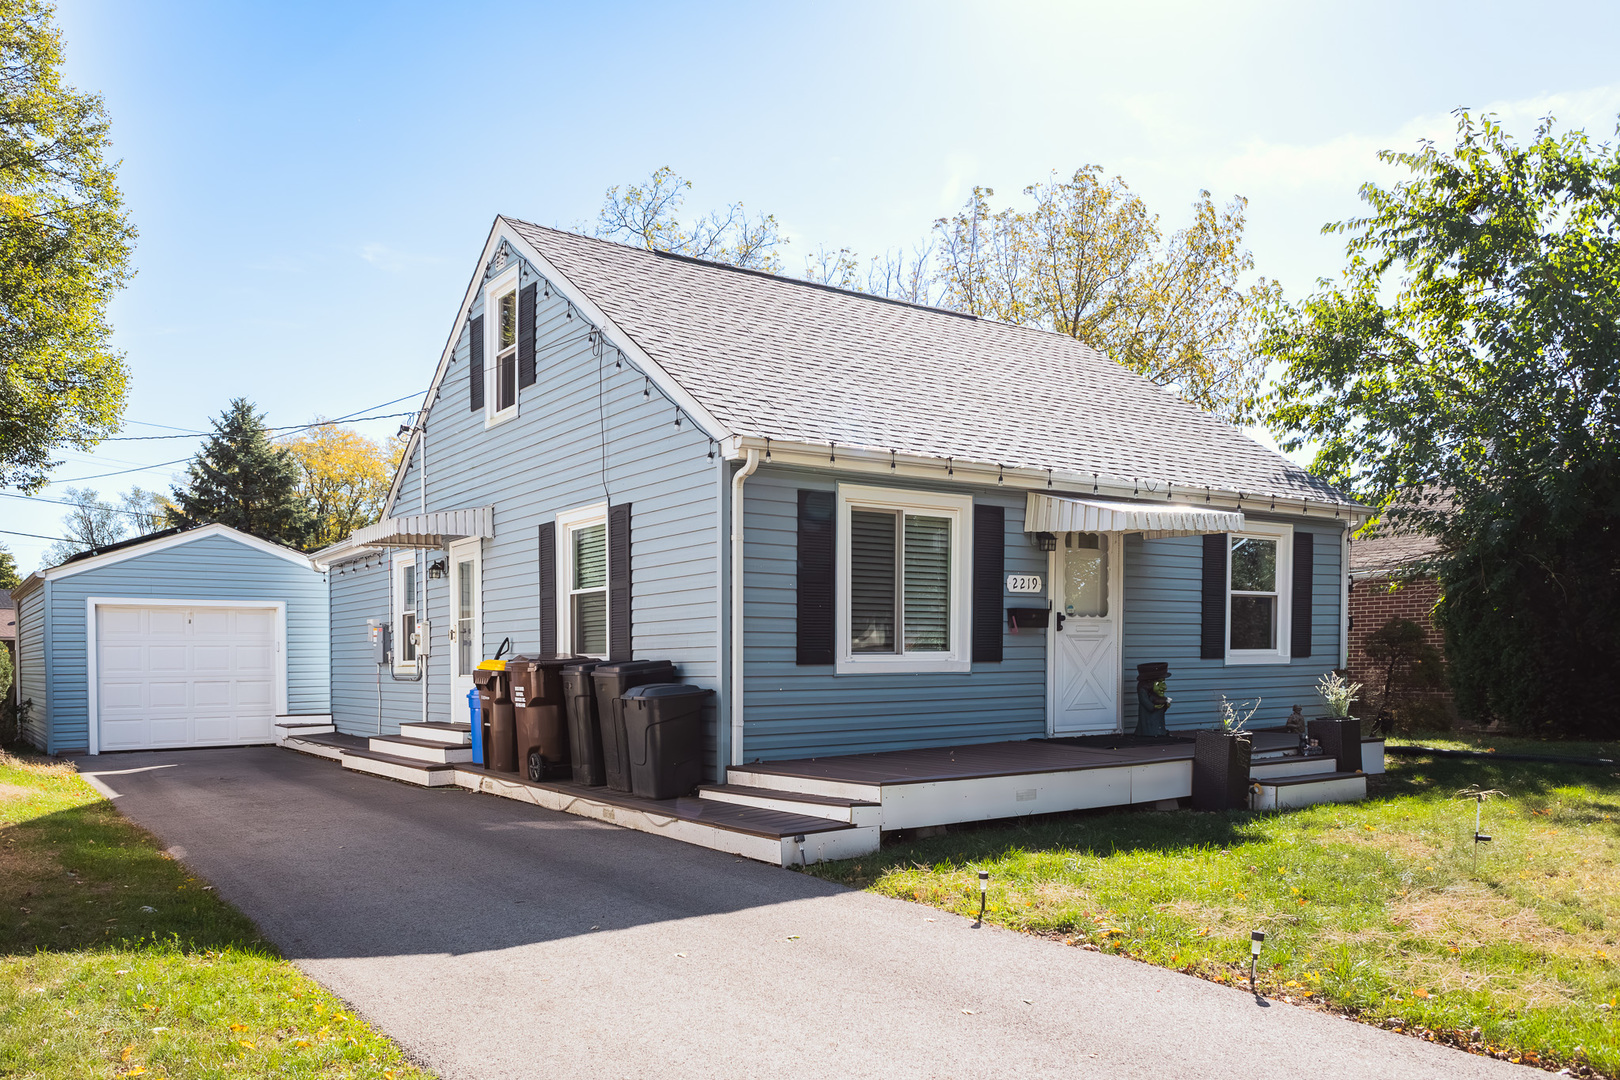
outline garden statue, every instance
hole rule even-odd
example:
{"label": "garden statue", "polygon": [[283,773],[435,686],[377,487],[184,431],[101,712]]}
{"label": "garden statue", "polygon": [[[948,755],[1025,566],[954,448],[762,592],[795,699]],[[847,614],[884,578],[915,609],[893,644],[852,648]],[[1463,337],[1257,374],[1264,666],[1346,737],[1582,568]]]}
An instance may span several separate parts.
{"label": "garden statue", "polygon": [[1286,721],[1285,730],[1289,732],[1303,734],[1306,730],[1306,719],[1300,706],[1296,703]]}
{"label": "garden statue", "polygon": [[1134,734],[1141,737],[1163,737],[1168,734],[1164,716],[1172,701],[1166,694],[1166,680],[1169,675],[1168,664],[1162,662],[1138,665],[1137,695],[1138,699],[1138,721]]}

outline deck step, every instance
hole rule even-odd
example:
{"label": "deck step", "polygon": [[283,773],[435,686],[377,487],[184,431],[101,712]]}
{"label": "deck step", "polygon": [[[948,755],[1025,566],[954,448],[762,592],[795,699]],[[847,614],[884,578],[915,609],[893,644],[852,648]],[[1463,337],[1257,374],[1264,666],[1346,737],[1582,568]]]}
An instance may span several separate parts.
{"label": "deck step", "polygon": [[328,720],[299,720],[295,718],[277,719],[273,726],[273,731],[276,741],[280,742],[285,739],[304,735],[327,734],[335,731],[334,725]]}
{"label": "deck step", "polygon": [[344,749],[330,743],[311,738],[301,738],[295,735],[277,740],[277,746],[307,754],[332,760],[342,761]]}
{"label": "deck step", "polygon": [[734,784],[700,786],[696,791],[699,798],[774,811],[824,818],[860,826],[881,824],[881,803]]}
{"label": "deck step", "polygon": [[1310,774],[1255,780],[1251,792],[1251,808],[1258,810],[1277,810],[1303,807],[1322,803],[1360,801],[1366,797],[1366,774],[1359,772],[1320,772]]}
{"label": "deck step", "polygon": [[455,765],[447,763],[435,763],[364,749],[347,749],[342,751],[341,762],[345,769],[393,779],[428,787],[455,785]]}
{"label": "deck step", "polygon": [[429,742],[437,742],[453,746],[470,746],[471,726],[465,723],[426,722],[401,723],[399,734],[404,737]]}
{"label": "deck step", "polygon": [[756,770],[745,766],[731,766],[726,769],[726,786],[762,788],[768,790],[876,803],[882,800],[882,784],[804,775],[792,775],[763,766]]}
{"label": "deck step", "polygon": [[565,781],[535,783],[513,774],[499,773],[466,764],[455,767],[456,783],[468,789],[508,798],[786,867],[870,854],[878,849],[881,833],[875,825],[860,826],[816,816],[782,812],[704,798],[653,800]]}
{"label": "deck step", "polygon": [[458,745],[410,737],[402,734],[397,736],[374,736],[369,739],[369,750],[382,754],[436,764],[447,764],[472,761],[472,748],[467,744]]}
{"label": "deck step", "polygon": [[1334,759],[1317,755],[1308,757],[1291,757],[1261,761],[1256,760],[1251,763],[1251,778],[1257,780],[1305,775],[1330,771],[1334,763]]}

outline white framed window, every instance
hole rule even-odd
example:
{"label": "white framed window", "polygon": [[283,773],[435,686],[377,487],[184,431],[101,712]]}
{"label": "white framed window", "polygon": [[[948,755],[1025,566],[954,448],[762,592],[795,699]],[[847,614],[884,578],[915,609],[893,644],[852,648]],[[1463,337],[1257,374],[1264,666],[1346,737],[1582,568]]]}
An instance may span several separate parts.
{"label": "white framed window", "polygon": [[608,654],[608,578],[607,503],[600,503],[557,514],[556,518],[558,545],[558,650],[580,655],[605,658]]}
{"label": "white framed window", "polygon": [[519,267],[515,265],[487,285],[485,291],[485,393],[486,427],[493,426],[515,416],[518,395],[517,374],[517,353],[519,309]]}
{"label": "white framed window", "polygon": [[1243,532],[1228,534],[1227,664],[1289,664],[1290,649],[1292,526],[1249,521]]}
{"label": "white framed window", "polygon": [[970,670],[972,497],[840,484],[837,507],[837,556],[836,669],[840,674],[867,672],[966,672]]}
{"label": "white framed window", "polygon": [[419,606],[418,561],[414,552],[399,552],[392,557],[392,572],[393,614],[392,623],[394,670],[414,673],[417,665],[417,646],[415,640]]}

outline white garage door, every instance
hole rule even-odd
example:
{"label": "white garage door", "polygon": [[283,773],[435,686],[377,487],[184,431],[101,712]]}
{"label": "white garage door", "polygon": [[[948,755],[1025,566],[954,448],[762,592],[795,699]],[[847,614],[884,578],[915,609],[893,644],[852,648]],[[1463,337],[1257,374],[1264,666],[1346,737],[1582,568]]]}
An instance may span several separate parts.
{"label": "white garage door", "polygon": [[97,606],[97,710],[99,714],[99,749],[103,751],[270,742],[276,709],[276,609],[266,608],[152,606]]}

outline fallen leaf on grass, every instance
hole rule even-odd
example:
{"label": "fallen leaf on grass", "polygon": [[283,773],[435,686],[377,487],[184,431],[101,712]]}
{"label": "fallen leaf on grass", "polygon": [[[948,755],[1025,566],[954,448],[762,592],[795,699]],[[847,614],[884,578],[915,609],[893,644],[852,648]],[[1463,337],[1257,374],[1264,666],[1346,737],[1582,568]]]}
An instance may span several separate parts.
{"label": "fallen leaf on grass", "polygon": [[120,1054],[120,1061],[128,1061],[134,1049],[134,1045],[131,1044],[124,1047]]}
{"label": "fallen leaf on grass", "polygon": [[307,1048],[312,1044],[307,1040],[295,1040],[293,1045],[298,1048]]}
{"label": "fallen leaf on grass", "polygon": [[229,1025],[231,1031],[243,1031],[247,1030],[247,1025],[235,1023]]}
{"label": "fallen leaf on grass", "polygon": [[244,1040],[239,1040],[238,1045],[250,1050],[255,1049],[254,1043]]}
{"label": "fallen leaf on grass", "polygon": [[1414,996],[1420,998],[1429,998],[1429,991],[1425,988],[1419,988],[1414,991]]}
{"label": "fallen leaf on grass", "polygon": [[138,1065],[120,1074],[122,1076],[139,1076],[146,1073],[145,1067]]}

